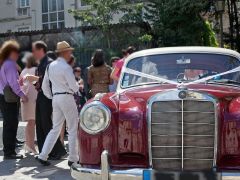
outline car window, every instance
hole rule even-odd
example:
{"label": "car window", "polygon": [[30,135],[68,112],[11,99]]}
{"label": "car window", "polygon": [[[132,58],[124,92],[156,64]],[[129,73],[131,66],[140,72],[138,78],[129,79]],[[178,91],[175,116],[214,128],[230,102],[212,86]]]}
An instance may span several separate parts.
{"label": "car window", "polygon": [[[141,72],[143,74],[125,73],[123,74],[123,78],[121,82],[122,87],[124,88],[137,85],[155,83],[159,82],[158,80],[144,76],[144,74],[150,75],[152,76],[177,82],[191,82],[200,79],[215,75],[231,70],[240,66],[240,62],[237,58],[230,56],[217,54],[189,53],[183,54],[168,54],[147,56],[136,58],[129,61],[126,66],[126,69],[133,70],[137,72]],[[216,76],[215,79],[227,80],[236,81],[240,83],[240,75],[239,71],[234,73],[228,74],[220,77]]]}

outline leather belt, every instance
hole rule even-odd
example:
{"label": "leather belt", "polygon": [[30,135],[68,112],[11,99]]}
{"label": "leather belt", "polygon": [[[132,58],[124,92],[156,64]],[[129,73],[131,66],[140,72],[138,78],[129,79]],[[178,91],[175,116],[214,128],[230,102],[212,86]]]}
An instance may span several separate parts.
{"label": "leather belt", "polygon": [[65,92],[60,92],[58,93],[54,93],[53,96],[58,95],[73,95],[73,93]]}

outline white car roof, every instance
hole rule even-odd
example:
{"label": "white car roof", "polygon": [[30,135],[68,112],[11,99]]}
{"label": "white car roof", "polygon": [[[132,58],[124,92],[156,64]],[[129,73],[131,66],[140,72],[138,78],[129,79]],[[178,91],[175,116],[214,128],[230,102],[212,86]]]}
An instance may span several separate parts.
{"label": "white car roof", "polygon": [[240,59],[240,54],[237,52],[229,49],[212,47],[199,47],[196,46],[192,47],[168,47],[151,49],[139,51],[134,53],[127,58],[126,61],[139,57],[161,54],[182,53],[201,53],[220,54],[233,56],[239,59]]}

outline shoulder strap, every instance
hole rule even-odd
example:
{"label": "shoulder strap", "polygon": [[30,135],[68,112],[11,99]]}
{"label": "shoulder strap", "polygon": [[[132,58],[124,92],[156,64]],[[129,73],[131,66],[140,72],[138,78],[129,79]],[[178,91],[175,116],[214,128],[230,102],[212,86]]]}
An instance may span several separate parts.
{"label": "shoulder strap", "polygon": [[52,89],[52,85],[49,75],[49,68],[50,64],[48,64],[46,69],[48,78],[49,80],[49,84],[51,91],[52,95],[53,94]]}

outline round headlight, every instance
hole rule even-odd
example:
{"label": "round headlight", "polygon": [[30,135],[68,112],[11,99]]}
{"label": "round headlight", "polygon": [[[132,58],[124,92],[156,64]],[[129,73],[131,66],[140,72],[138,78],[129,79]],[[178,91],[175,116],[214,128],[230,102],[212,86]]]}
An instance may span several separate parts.
{"label": "round headlight", "polygon": [[80,114],[80,125],[82,129],[86,132],[90,134],[95,134],[100,132],[106,129],[110,123],[111,115],[110,111],[105,105],[98,101],[94,101],[96,102],[93,102],[84,106]]}

